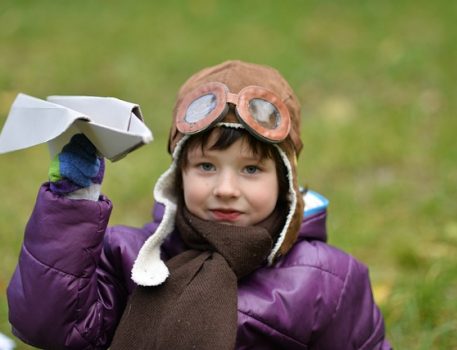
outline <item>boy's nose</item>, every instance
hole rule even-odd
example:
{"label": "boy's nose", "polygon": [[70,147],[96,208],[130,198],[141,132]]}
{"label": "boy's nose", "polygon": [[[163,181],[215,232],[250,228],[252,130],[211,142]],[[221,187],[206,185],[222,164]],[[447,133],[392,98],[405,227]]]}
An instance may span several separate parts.
{"label": "boy's nose", "polygon": [[220,174],[215,185],[213,190],[213,194],[218,197],[229,198],[234,198],[240,196],[240,191],[238,185],[237,179],[235,175],[228,171],[227,171]]}

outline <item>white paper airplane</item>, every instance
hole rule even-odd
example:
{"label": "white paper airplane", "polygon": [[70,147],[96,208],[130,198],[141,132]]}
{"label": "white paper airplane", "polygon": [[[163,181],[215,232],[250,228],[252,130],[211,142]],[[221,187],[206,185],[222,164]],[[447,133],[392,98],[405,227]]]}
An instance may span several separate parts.
{"label": "white paper airplane", "polygon": [[47,142],[52,156],[59,152],[75,133],[84,133],[95,146],[100,154],[112,161],[118,160],[135,149],[154,140],[152,133],[144,123],[139,105],[111,97],[79,96],[50,96],[44,100],[20,93],[14,101],[0,136],[0,153],[4,153],[22,149]]}

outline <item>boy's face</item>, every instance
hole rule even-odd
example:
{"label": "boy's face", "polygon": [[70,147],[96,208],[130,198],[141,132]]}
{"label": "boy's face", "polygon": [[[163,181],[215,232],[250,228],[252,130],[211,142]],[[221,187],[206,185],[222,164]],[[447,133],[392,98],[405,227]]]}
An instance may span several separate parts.
{"label": "boy's face", "polygon": [[182,171],[185,206],[191,213],[202,219],[233,225],[244,226],[254,225],[262,221],[270,215],[274,209],[278,198],[278,181],[274,159],[261,159],[259,155],[254,155],[247,142],[240,139],[224,150],[209,150],[210,146],[214,144],[218,133],[212,133],[209,139],[208,146],[204,148],[204,153],[199,145],[188,150],[188,164]]}

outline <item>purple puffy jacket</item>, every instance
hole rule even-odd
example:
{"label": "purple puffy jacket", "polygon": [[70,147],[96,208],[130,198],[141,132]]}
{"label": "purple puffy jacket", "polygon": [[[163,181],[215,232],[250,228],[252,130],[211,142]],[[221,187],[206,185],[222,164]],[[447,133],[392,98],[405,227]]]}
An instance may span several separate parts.
{"label": "purple puffy jacket", "polygon": [[[161,219],[162,206],[155,206],[153,221],[142,228],[119,226],[106,228],[112,207],[111,203],[105,196],[99,202],[71,200],[55,196],[45,184],[40,190],[35,208],[26,228],[24,242],[17,267],[8,288],[9,316],[15,334],[24,341],[37,347],[49,349],[107,349],[134,285],[130,278],[131,267],[143,242],[153,233]],[[326,209],[322,208],[316,212],[305,215],[298,240],[293,249],[273,266],[263,267],[240,281],[238,295],[238,320],[237,349],[391,349],[385,338],[383,318],[373,299],[367,268],[349,255],[327,244],[325,227]],[[185,249],[177,234],[173,234],[163,245],[163,258],[168,258]]]}

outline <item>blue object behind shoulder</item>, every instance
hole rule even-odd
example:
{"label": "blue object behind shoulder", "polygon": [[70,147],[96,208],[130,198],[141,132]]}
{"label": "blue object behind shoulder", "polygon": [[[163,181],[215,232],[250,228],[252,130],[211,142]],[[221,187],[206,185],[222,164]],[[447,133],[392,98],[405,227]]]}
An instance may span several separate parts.
{"label": "blue object behind shoulder", "polygon": [[322,212],[324,212],[327,208],[329,204],[329,202],[325,197],[318,193],[310,190],[308,190],[304,195],[305,208],[304,209],[304,217],[308,217],[315,214]]}

